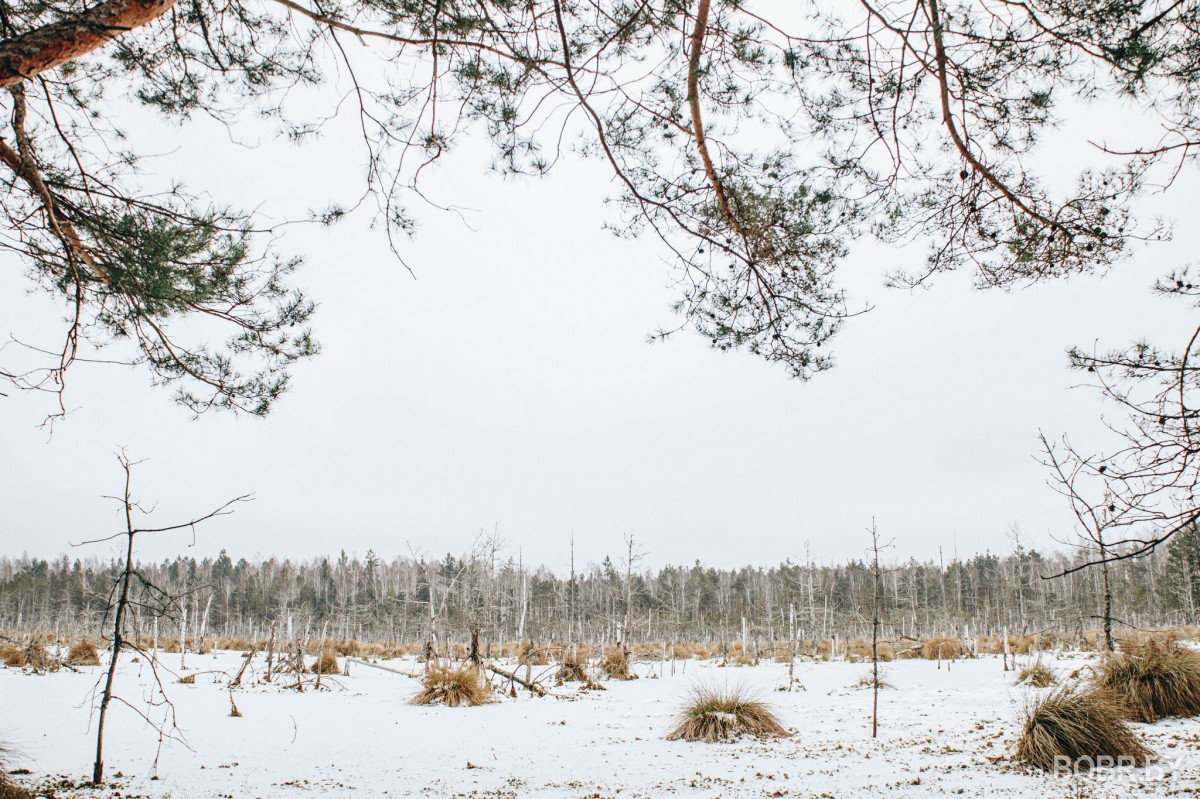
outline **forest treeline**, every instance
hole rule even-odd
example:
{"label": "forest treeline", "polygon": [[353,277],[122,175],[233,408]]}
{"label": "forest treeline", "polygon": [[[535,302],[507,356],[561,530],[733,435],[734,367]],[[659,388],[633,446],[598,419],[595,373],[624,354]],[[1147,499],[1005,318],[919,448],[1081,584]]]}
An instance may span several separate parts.
{"label": "forest treeline", "polygon": [[[623,555],[558,575],[545,567],[529,568],[505,554],[495,542],[481,539],[471,552],[438,560],[408,557],[385,560],[374,554],[299,561],[234,559],[224,551],[216,558],[182,558],[137,566],[141,576],[130,623],[135,634],[177,631],[191,619],[190,634],[259,639],[274,625],[286,625],[298,635],[397,643],[467,641],[474,633],[483,641],[698,641],[869,638],[874,583],[869,563],[854,560],[834,566],[790,561],[771,567],[716,568],[699,564],[641,568],[632,542]],[[1083,634],[1100,626],[1100,574],[1096,568],[1044,580],[1088,558],[1089,552],[1043,554],[1017,546],[1005,554],[982,554],[946,562],[908,560],[889,564],[881,579],[883,622],[889,637],[1048,633]],[[13,634],[54,631],[66,634],[102,634],[120,563],[63,558],[0,558],[0,627]],[[1118,562],[1112,569],[1113,608],[1118,630],[1194,624],[1200,603],[1200,535],[1192,529],[1145,557]]]}

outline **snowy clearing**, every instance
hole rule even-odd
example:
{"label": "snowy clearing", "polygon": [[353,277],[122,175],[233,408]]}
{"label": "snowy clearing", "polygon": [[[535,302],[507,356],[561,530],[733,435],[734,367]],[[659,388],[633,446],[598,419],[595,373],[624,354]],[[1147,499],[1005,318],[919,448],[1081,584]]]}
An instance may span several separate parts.
{"label": "snowy clearing", "polygon": [[[227,683],[243,661],[239,652],[188,655],[194,685],[177,684],[179,655],[163,655],[163,675],[185,744],[164,740],[160,752],[158,734],[128,707],[114,706],[106,737],[107,794],[159,797],[287,797],[343,795],[405,797],[766,797],[983,796],[1052,797],[1160,796],[1200,791],[1200,720],[1171,720],[1136,727],[1161,759],[1150,768],[1102,770],[1091,776],[1050,776],[1025,772],[1004,761],[1018,732],[1023,702],[1034,689],[1019,688],[993,655],[947,665],[916,659],[886,664],[886,679],[894,688],[881,692],[880,738],[870,740],[871,691],[852,688],[870,664],[798,662],[797,673],[806,690],[786,692],[787,666],[775,663],[727,668],[699,661],[639,665],[640,680],[603,683],[608,690],[582,692],[573,684],[552,689],[552,696],[509,698],[478,708],[418,707],[407,703],[418,687],[416,679],[352,663],[349,676],[323,677],[330,690],[295,692],[282,684],[262,685],[257,674],[233,694],[244,717],[231,717]],[[102,669],[90,667],[44,675],[0,668],[0,736],[16,753],[11,765],[32,771],[19,779],[43,785],[51,777],[80,783],[90,772],[94,749],[92,698]],[[797,733],[788,739],[712,744],[665,741],[682,701],[697,683],[749,686],[772,706],[784,725]],[[117,693],[159,722],[167,708],[146,706],[154,695],[151,671],[145,662],[123,664]],[[1087,656],[1066,656],[1048,661],[1062,677],[1090,661]],[[420,670],[413,660],[387,661],[390,668]]]}

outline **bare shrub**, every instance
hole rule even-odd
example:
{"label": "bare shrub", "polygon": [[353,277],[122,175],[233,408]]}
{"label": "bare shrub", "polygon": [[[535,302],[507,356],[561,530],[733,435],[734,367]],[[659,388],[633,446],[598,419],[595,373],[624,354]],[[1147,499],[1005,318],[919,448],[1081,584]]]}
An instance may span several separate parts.
{"label": "bare shrub", "polygon": [[415,705],[444,705],[452,707],[481,705],[489,702],[490,688],[484,680],[478,668],[469,664],[456,667],[433,665],[426,671],[422,681],[423,688],[410,702]]}
{"label": "bare shrub", "polygon": [[1168,717],[1189,717],[1200,715],[1200,656],[1193,650],[1180,646],[1171,638],[1122,643],[1120,652],[1105,656],[1097,666],[1094,679],[1095,684],[1111,691],[1120,698],[1130,717],[1134,720],[1149,723]]}
{"label": "bare shrub", "polygon": [[72,645],[67,657],[67,663],[73,666],[95,666],[100,664],[100,660],[98,651],[95,645],[88,640],[79,641]]}
{"label": "bare shrub", "polygon": [[1125,721],[1125,710],[1116,696],[1102,689],[1065,686],[1036,699],[1027,707],[1024,727],[1015,750],[1015,760],[1046,771],[1085,771],[1102,764],[1143,766],[1152,754]]}
{"label": "bare shrub", "polygon": [[1043,688],[1058,684],[1058,678],[1054,671],[1040,661],[1036,661],[1020,668],[1015,684],[1024,684],[1032,687]]}
{"label": "bare shrub", "polygon": [[[856,682],[851,685],[851,688],[869,690],[873,688],[876,678],[872,672],[868,671],[859,678]],[[881,672],[877,678],[879,690],[895,689],[893,685],[885,679],[885,675]]]}
{"label": "bare shrub", "polygon": [[668,740],[702,741],[707,742],[732,741],[746,735],[762,738],[775,737],[786,737],[791,735],[780,723],[766,704],[751,697],[744,688],[722,689],[709,686],[697,686],[681,712],[677,726],[666,736]]}

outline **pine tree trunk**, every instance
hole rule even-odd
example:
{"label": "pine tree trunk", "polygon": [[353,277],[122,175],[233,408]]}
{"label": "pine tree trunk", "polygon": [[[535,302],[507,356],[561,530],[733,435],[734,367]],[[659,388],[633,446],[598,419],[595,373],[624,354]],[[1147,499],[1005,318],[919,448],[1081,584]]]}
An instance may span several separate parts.
{"label": "pine tree trunk", "polygon": [[175,5],[176,0],[110,0],[87,10],[0,43],[0,89],[8,88],[91,52],[105,45],[124,32],[141,27],[158,18]]}

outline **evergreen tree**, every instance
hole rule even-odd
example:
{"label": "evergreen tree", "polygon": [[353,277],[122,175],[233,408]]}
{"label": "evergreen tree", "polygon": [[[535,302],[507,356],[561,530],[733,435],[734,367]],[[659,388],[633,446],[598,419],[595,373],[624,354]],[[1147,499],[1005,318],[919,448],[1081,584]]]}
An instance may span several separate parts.
{"label": "evergreen tree", "polygon": [[[123,145],[120,97],[129,97],[174,122],[206,115],[234,128],[249,116],[271,119],[295,142],[319,133],[344,99],[337,75],[351,74],[365,155],[363,186],[393,247],[416,227],[417,175],[471,134],[489,137],[500,172],[541,175],[560,159],[564,123],[582,120],[578,150],[602,160],[616,180],[622,232],[651,232],[674,260],[681,318],[718,349],[748,349],[804,379],[832,365],[826,344],[853,312],[837,280],[838,265],[856,237],[930,241],[926,262],[899,282],[910,285],[946,269],[973,268],[982,286],[1006,287],[1103,269],[1126,256],[1131,242],[1162,235],[1159,227],[1135,222],[1131,205],[1157,162],[1171,156],[1168,169],[1193,163],[1200,141],[1200,5],[1172,0],[1035,0],[997,5],[979,0],[839,3],[828,0],[755,8],[730,0],[656,0],[608,5],[549,0],[6,0],[0,3],[0,166],[7,188],[0,196],[4,243],[28,264],[31,284],[57,297],[69,316],[61,349],[44,368],[3,373],[15,385],[58,391],[84,343],[132,342],[129,358],[143,364],[194,413],[217,407],[263,415],[286,388],[290,367],[318,350],[307,328],[314,304],[291,285],[298,259],[276,252],[273,232],[254,214],[182,189],[152,193],[138,179],[139,154]],[[1081,172],[1069,189],[1053,189],[1034,158],[1043,135],[1076,107],[1108,98],[1132,106],[1166,134],[1093,149],[1098,167]],[[188,318],[205,318],[229,333],[221,346],[186,335]],[[313,210],[313,218],[331,224],[351,211],[337,203]],[[295,86],[310,88],[314,104],[287,102]],[[373,56],[390,68],[356,68]],[[1106,138],[1086,130],[1077,144]]]}

